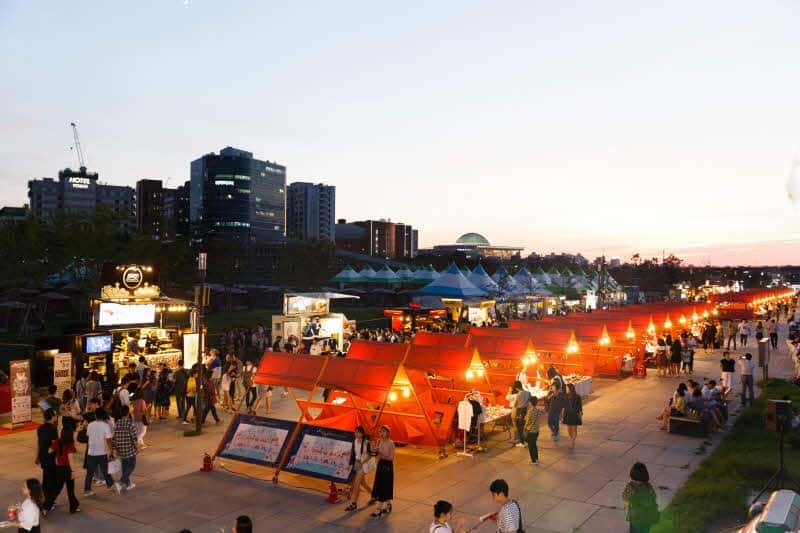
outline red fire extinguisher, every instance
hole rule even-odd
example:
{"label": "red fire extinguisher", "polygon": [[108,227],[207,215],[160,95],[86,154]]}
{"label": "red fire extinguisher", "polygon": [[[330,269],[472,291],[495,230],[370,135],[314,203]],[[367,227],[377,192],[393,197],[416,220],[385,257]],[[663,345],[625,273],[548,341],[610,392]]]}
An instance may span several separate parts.
{"label": "red fire extinguisher", "polygon": [[201,468],[200,471],[204,472],[208,472],[213,470],[213,460],[211,456],[207,453],[205,453],[203,457],[203,463]]}
{"label": "red fire extinguisher", "polygon": [[331,480],[329,487],[329,492],[328,496],[325,501],[329,503],[337,503],[338,499],[338,490],[334,482]]}

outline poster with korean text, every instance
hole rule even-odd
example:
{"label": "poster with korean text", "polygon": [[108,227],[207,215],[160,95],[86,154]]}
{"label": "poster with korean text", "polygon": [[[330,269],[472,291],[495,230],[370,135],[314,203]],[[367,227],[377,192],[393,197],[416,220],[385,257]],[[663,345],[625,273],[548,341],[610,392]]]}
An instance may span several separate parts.
{"label": "poster with korean text", "polygon": [[296,422],[246,415],[237,415],[221,442],[216,455],[263,466],[275,467],[278,463],[288,439],[296,426]]}
{"label": "poster with korean text", "polygon": [[350,481],[352,476],[352,466],[350,462],[354,436],[353,432],[308,425],[303,425],[291,449],[287,463],[284,467],[286,471],[341,483],[346,483]]}
{"label": "poster with korean text", "polygon": [[54,384],[57,388],[56,397],[61,398],[64,391],[71,387],[72,377],[72,355],[69,353],[59,353],[54,356],[54,365],[53,369],[54,377]]}

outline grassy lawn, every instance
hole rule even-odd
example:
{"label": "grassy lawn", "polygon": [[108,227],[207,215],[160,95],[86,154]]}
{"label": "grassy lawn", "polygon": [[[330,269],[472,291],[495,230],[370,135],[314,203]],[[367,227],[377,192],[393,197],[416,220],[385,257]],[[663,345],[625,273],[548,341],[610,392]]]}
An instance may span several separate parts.
{"label": "grassy lawn", "polygon": [[[780,399],[787,394],[793,401],[795,406],[800,404],[800,388],[784,380],[772,379],[760,384],[761,394],[754,406],[744,410],[735,423],[731,431],[714,451],[691,476],[684,486],[676,493],[671,503],[662,513],[660,522],[652,528],[652,533],[672,533],[679,532],[694,533],[708,531],[709,527],[721,524],[733,526],[745,522],[750,500],[755,494],[749,491],[759,491],[777,469],[778,461],[778,435],[765,429],[764,414],[767,399]],[[796,430],[786,436],[785,455],[787,467],[793,479],[800,480],[800,431]]]}

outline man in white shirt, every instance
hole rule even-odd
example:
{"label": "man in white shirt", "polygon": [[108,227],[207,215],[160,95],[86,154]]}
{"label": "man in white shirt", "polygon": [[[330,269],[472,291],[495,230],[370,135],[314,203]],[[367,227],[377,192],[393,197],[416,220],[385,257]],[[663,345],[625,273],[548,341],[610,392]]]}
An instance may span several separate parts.
{"label": "man in white shirt", "polygon": [[746,346],[749,334],[749,325],[746,320],[742,319],[738,326],[738,331],[740,339],[740,344],[743,348]]}
{"label": "man in white shirt", "polygon": [[130,381],[123,378],[123,382],[118,391],[118,394],[121,406],[126,406],[130,407],[130,394],[128,388]]}
{"label": "man in white shirt", "polygon": [[112,446],[111,442],[113,433],[108,414],[104,409],[100,408],[95,411],[96,415],[96,420],[90,423],[87,428],[87,434],[88,438],[86,462],[86,475],[84,487],[84,496],[89,497],[95,495],[91,488],[91,483],[98,466],[106,483],[108,489],[116,488],[118,494],[121,490],[121,485],[115,482],[108,472],[108,451]]}
{"label": "man in white shirt", "polygon": [[748,400],[747,393],[749,389],[749,401],[751,406],[754,399],[753,381],[754,382],[753,376],[755,365],[752,361],[752,355],[748,353],[739,361],[742,375],[741,378],[742,385],[741,402],[742,408],[747,404]]}

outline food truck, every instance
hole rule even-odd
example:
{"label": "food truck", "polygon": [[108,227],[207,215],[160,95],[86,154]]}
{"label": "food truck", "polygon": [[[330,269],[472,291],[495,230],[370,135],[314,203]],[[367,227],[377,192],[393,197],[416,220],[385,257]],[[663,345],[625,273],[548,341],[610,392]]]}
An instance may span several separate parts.
{"label": "food truck", "polygon": [[324,292],[310,292],[306,293],[285,293],[283,300],[283,315],[272,315],[272,338],[275,339],[279,336],[286,340],[293,336],[301,340],[307,345],[315,339],[321,342],[331,350],[336,351],[342,350],[345,339],[349,338],[355,331],[355,321],[348,320],[344,314],[330,312],[330,301],[334,299],[358,299],[357,296],[342,293]]}
{"label": "food truck", "polygon": [[393,331],[399,332],[410,333],[414,331],[429,331],[434,332],[443,331],[447,321],[447,310],[444,308],[436,308],[424,307],[420,304],[412,303],[408,307],[403,307],[384,309],[383,314],[391,319],[391,327]]}
{"label": "food truck", "polygon": [[144,356],[149,367],[153,368],[161,362],[174,369],[181,358],[189,368],[197,359],[197,333],[191,334],[184,343],[184,335],[191,333],[189,315],[196,310],[192,302],[163,296],[160,292],[157,269],[151,266],[106,264],[103,269],[100,298],[91,300],[91,332],[77,336],[73,354],[78,353],[76,368],[95,371],[106,376],[112,371],[118,378],[126,374],[129,363],[137,363],[139,356]]}

